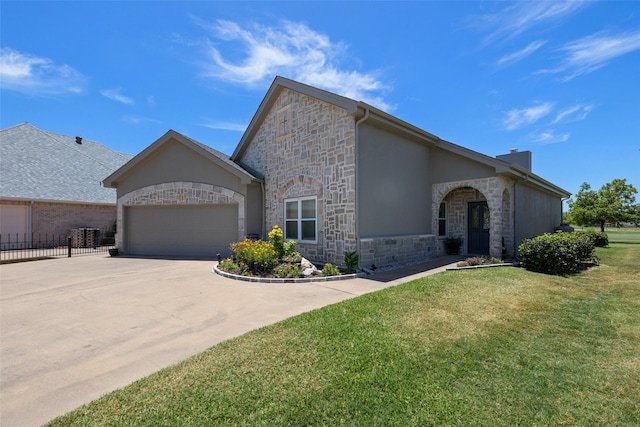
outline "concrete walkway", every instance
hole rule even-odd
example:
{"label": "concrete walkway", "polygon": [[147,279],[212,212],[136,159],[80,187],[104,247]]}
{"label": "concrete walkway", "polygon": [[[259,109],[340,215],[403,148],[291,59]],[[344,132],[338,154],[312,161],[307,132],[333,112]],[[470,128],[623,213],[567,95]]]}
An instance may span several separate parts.
{"label": "concrete walkway", "polygon": [[0,426],[31,426],[40,425],[81,405],[230,338],[301,313],[441,271],[458,258],[447,258],[428,263],[350,280],[301,284],[259,284],[230,280],[212,273],[213,261],[138,259],[100,255],[0,265]]}

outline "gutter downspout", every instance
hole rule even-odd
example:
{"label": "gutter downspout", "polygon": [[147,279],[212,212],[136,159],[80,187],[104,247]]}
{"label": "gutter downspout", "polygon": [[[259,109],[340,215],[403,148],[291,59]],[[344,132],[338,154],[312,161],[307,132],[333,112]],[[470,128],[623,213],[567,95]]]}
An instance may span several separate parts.
{"label": "gutter downspout", "polygon": [[262,196],[262,203],[261,212],[263,217],[262,222],[261,238],[266,240],[266,197],[264,184],[264,180],[262,180],[261,182],[260,180],[260,185]]}
{"label": "gutter downspout", "polygon": [[563,211],[563,206],[564,202],[570,199],[572,197],[570,196],[565,197],[567,198],[562,198],[561,201],[560,209],[561,213],[561,222],[560,220],[561,226],[564,222]]}
{"label": "gutter downspout", "polygon": [[[355,177],[355,188],[354,190],[356,195],[354,204],[355,204],[354,208],[356,217],[355,222],[356,250],[359,255],[361,251],[359,229],[359,222],[358,218],[359,214],[358,207],[359,192],[358,190],[359,186],[358,161],[359,128],[359,125],[365,121],[369,118],[370,112],[368,106],[365,110],[365,115],[361,118],[355,123],[355,139],[354,143],[355,155],[354,169]],[[359,257],[359,263],[358,268],[361,268],[360,264],[362,259],[363,258]]]}
{"label": "gutter downspout", "polygon": [[27,230],[28,244],[30,249],[32,247],[33,241],[32,243],[33,237],[33,209],[35,201],[34,200],[30,200],[28,207]]}

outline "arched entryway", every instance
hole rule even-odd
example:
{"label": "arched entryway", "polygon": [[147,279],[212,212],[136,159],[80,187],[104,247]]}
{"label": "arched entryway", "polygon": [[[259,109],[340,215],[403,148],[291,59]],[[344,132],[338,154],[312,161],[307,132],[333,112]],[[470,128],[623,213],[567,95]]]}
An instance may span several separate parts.
{"label": "arched entryway", "polygon": [[511,223],[513,212],[510,188],[513,184],[511,180],[501,177],[494,177],[481,179],[433,184],[433,208],[432,213],[433,223],[432,230],[441,242],[437,249],[438,256],[445,254],[444,241],[447,237],[458,237],[463,239],[460,255],[487,255],[497,257],[502,255],[504,244],[513,242]]}

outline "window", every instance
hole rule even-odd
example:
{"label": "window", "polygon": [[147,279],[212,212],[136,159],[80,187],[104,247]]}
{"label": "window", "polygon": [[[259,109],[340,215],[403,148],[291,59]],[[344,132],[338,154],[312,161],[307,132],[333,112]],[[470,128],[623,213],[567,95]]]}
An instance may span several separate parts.
{"label": "window", "polygon": [[446,236],[447,232],[446,221],[446,203],[442,202],[439,207],[438,220],[438,235],[441,236]]}
{"label": "window", "polygon": [[313,243],[317,242],[317,222],[316,211],[317,201],[315,197],[308,197],[304,198],[292,199],[285,200],[285,239]]}

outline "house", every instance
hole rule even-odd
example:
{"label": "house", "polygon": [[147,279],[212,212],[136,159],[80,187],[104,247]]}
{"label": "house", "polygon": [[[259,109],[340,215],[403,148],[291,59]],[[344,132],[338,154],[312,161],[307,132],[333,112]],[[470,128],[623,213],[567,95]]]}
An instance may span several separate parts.
{"label": "house", "polygon": [[70,229],[83,228],[112,229],[116,218],[116,190],[102,186],[101,180],[128,161],[133,156],[114,151],[96,142],[79,137],[71,137],[41,130],[27,122],[0,130],[0,239],[4,249],[17,240],[29,244],[34,240],[60,238],[65,239]]}
{"label": "house", "polygon": [[276,77],[232,155],[227,156],[171,130],[104,181],[104,186],[118,188],[118,245],[125,253],[164,256],[229,254],[228,244],[252,235],[264,238],[274,224],[283,228],[286,238],[298,241],[297,249],[310,260],[341,264],[345,251],[358,251],[361,266],[381,266],[418,262],[444,254],[443,238],[454,235],[463,238],[462,253],[500,256],[504,251],[513,253],[522,239],[554,230],[562,221],[562,200],[571,194],[531,172],[531,152],[515,152],[493,158],[446,141],[367,104],[284,78]]}

